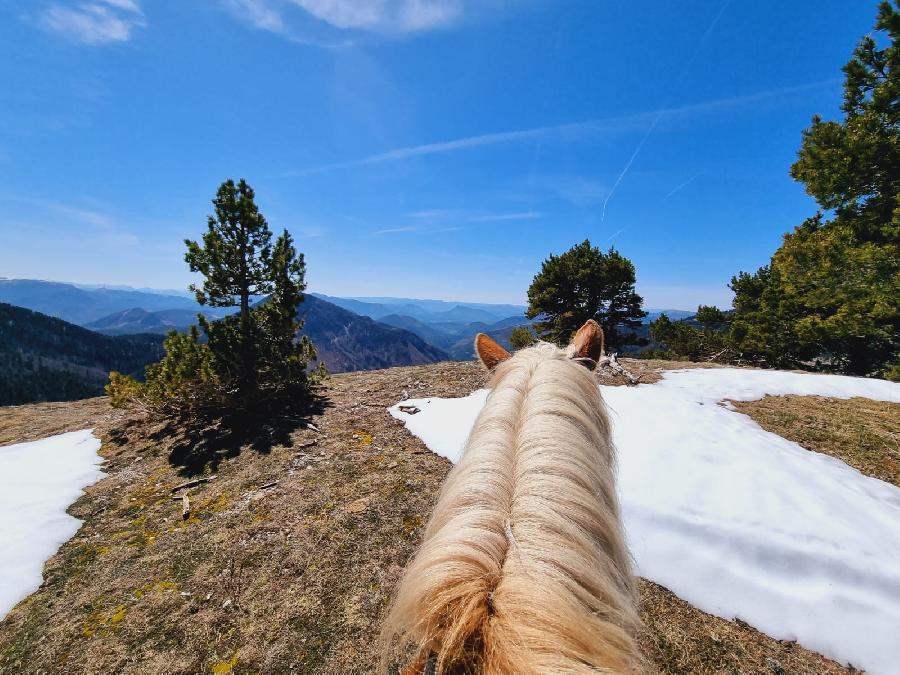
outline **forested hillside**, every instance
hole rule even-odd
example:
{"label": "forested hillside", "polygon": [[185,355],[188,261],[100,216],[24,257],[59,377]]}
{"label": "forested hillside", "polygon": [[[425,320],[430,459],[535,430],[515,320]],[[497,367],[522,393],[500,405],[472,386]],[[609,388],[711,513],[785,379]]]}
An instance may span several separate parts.
{"label": "forested hillside", "polygon": [[12,405],[30,402],[71,400],[102,394],[110,370],[116,370],[142,377],[145,364],[156,361],[162,356],[162,336],[136,335],[117,337],[105,336],[52,317],[16,306],[0,303],[0,405]]}
{"label": "forested hillside", "polygon": [[306,295],[298,313],[305,323],[302,333],[310,338],[316,347],[320,363],[324,362],[330,372],[376,369],[404,365],[420,365],[451,359],[444,351],[427,343],[417,335],[407,330],[392,327],[365,316],[361,316],[312,295]]}

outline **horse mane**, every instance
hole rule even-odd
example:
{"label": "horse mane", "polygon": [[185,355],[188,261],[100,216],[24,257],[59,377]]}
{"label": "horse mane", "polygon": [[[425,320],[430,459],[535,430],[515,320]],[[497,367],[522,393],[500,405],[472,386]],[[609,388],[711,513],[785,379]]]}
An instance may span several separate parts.
{"label": "horse mane", "polygon": [[488,399],[472,431],[464,453],[443,486],[419,550],[404,574],[382,631],[382,667],[416,648],[421,665],[427,653],[436,655],[437,673],[531,674],[631,673],[646,669],[636,639],[640,627],[631,559],[626,547],[615,487],[615,455],[607,415],[591,372],[554,345],[538,343],[496,366]]}

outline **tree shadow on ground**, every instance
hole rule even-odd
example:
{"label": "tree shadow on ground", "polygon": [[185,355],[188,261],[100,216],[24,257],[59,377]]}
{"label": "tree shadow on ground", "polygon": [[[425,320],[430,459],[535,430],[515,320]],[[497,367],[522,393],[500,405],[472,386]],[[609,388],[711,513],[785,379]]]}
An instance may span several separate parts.
{"label": "tree shadow on ground", "polygon": [[271,401],[247,410],[224,412],[218,415],[199,418],[171,420],[151,435],[152,440],[166,443],[169,448],[169,461],[183,477],[194,477],[202,474],[216,472],[223,460],[237,457],[242,451],[251,450],[267,455],[276,446],[293,446],[292,433],[302,428],[315,428],[314,418],[323,413],[331,405],[329,400],[317,392],[300,401],[294,400],[288,403]]}

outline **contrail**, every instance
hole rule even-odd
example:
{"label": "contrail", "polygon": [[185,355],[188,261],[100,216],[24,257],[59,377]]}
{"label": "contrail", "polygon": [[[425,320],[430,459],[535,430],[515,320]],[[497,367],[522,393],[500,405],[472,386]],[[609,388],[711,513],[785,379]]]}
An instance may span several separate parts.
{"label": "contrail", "polygon": [[[679,90],[682,82],[692,67],[703,46],[711,35],[724,12],[730,4],[731,0],[725,0],[711,23],[699,41],[691,57],[676,81],[673,92]],[[653,120],[647,131],[638,144],[630,158],[614,183],[603,204],[600,222],[603,223],[605,219],[606,209],[608,203],[614,195],[617,188],[638,155],[660,119],[662,114],[658,114]],[[665,104],[664,109],[668,107],[672,94],[670,94]]]}
{"label": "contrail", "polygon": [[678,185],[674,188],[663,198],[663,202],[667,201],[669,198],[691,183],[697,178],[702,175],[706,171],[701,171],[691,177],[687,180]]}
{"label": "contrail", "polygon": [[635,149],[630,158],[621,172],[604,200],[602,207],[601,219],[601,223],[604,223],[607,205],[613,196],[618,186],[628,171],[660,119],[660,115],[657,115],[654,119]]}

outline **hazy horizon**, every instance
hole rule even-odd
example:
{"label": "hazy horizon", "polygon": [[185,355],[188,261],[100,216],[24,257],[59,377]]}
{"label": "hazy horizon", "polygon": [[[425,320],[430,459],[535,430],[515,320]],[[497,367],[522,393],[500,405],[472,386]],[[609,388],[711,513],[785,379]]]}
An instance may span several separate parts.
{"label": "hazy horizon", "polygon": [[[516,306],[527,307],[527,302],[497,302],[463,299],[452,297],[435,297],[415,295],[340,295],[323,291],[315,288],[307,288],[305,294],[316,294],[331,297],[377,303],[381,300],[407,300],[428,302],[433,301],[438,301],[450,304],[512,305]],[[128,284],[119,284],[95,282],[79,282],[62,279],[44,279],[21,277],[8,277],[0,276],[0,281],[36,281],[54,283],[69,284],[82,288],[103,288],[111,290],[127,290],[167,295],[180,295],[193,296],[188,289],[181,290],[176,288],[161,288],[146,286],[135,286]],[[644,305],[644,310],[655,311],[664,310],[695,311],[697,306],[655,305],[648,304],[645,300]]]}

